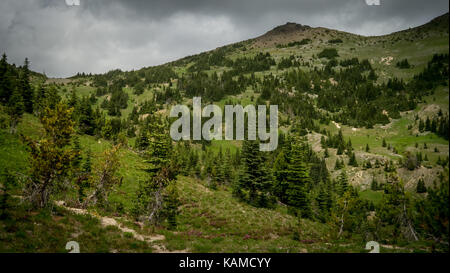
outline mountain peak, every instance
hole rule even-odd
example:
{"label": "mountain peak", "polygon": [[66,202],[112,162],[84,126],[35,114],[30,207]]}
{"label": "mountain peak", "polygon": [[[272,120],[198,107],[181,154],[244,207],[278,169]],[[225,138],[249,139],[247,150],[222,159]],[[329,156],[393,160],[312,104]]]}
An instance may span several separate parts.
{"label": "mountain peak", "polygon": [[278,26],[260,36],[255,39],[256,46],[260,47],[273,46],[279,44],[290,42],[304,38],[309,38],[310,34],[315,29],[307,25],[304,25],[292,22],[288,22]]}
{"label": "mountain peak", "polygon": [[286,24],[278,26],[274,28],[265,34],[270,34],[274,35],[279,34],[288,34],[294,32],[300,32],[311,28],[310,26],[298,24],[293,22],[287,22]]}

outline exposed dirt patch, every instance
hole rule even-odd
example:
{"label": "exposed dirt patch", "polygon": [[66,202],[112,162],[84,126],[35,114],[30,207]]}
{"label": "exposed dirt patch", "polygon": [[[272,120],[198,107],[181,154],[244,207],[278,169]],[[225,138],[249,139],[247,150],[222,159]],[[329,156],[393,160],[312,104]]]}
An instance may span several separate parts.
{"label": "exposed dirt patch", "polygon": [[339,129],[341,129],[341,127],[337,122],[333,121],[330,121]]}
{"label": "exposed dirt patch", "polygon": [[439,113],[440,108],[439,105],[434,104],[430,104],[430,105],[425,106],[420,110],[418,114],[419,118],[424,119],[428,118],[427,117],[431,118],[435,116]]}
{"label": "exposed dirt patch", "polygon": [[412,171],[411,171],[405,168],[399,168],[397,171],[399,175],[402,179],[404,182],[405,188],[412,190],[416,188],[418,180],[421,178],[423,178],[426,186],[429,187],[433,185],[433,181],[438,177],[439,173],[443,171],[441,167],[435,167],[430,169],[422,166]]}
{"label": "exposed dirt patch", "polygon": [[[105,227],[110,226],[114,226],[121,230],[122,232],[126,233],[130,233],[135,239],[140,241],[144,241],[148,243],[160,242],[165,240],[165,236],[160,234],[150,235],[144,235],[137,232],[133,229],[127,227],[117,222],[117,220],[111,217],[103,216],[99,216],[98,214],[90,212],[85,209],[81,209],[77,208],[67,207],[63,201],[56,201],[55,204],[75,213],[75,214],[90,215],[99,219],[101,223],[101,225]],[[163,245],[159,244],[152,245],[157,252],[166,253],[172,252],[166,249]],[[175,253],[186,253],[188,250],[182,250],[180,251],[172,251]]]}
{"label": "exposed dirt patch", "polygon": [[321,136],[323,135],[314,132],[307,135],[308,141],[308,142],[311,146],[314,152],[319,152],[322,150],[321,141]]}
{"label": "exposed dirt patch", "polygon": [[390,65],[394,58],[391,56],[385,56],[387,57],[382,57],[379,63],[381,64]]}

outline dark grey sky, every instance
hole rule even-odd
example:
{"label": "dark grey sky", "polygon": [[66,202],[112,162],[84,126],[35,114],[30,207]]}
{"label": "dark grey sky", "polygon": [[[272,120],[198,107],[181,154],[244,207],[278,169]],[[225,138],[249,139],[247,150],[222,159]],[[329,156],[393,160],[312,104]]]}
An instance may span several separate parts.
{"label": "dark grey sky", "polygon": [[67,77],[79,72],[101,73],[116,68],[129,70],[163,63],[231,43],[258,36],[278,25],[288,22],[295,22],[316,27],[321,26],[364,35],[376,35],[385,34],[422,24],[449,11],[448,0],[381,0],[380,6],[368,6],[364,0],[187,0],[122,0],[80,0],[80,6],[66,6],[66,0],[0,0],[0,51],[7,53],[10,62],[21,64],[26,56],[30,58],[32,69],[52,77]]}

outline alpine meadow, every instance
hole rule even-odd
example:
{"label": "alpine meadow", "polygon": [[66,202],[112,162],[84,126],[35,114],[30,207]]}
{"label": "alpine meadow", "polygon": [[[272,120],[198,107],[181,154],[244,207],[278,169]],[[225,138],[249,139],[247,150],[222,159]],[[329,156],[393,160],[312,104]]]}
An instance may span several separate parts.
{"label": "alpine meadow", "polygon": [[[7,50],[0,59],[0,252],[68,252],[66,242],[77,241],[81,252],[282,253],[338,252],[367,253],[366,242],[377,241],[382,253],[449,252],[449,13],[445,14],[419,26],[380,36],[365,36],[323,27],[314,27],[290,22],[276,27],[260,36],[162,64],[133,70],[117,69],[98,74],[82,72],[67,78],[54,78],[33,70],[28,59],[17,65],[10,61]],[[223,117],[217,118],[220,139],[205,137],[210,130],[196,131],[194,122],[205,125],[213,116],[194,114],[212,104]],[[188,124],[175,141],[171,136],[171,127],[180,117],[170,111],[177,105],[183,105]],[[258,124],[276,135],[265,138],[249,138],[254,127],[247,109],[256,109]],[[245,109],[235,119],[243,119],[242,130],[232,128],[227,134],[227,110]],[[259,148],[270,142],[278,145],[265,150]],[[277,115],[276,127],[272,126],[272,116]]]}

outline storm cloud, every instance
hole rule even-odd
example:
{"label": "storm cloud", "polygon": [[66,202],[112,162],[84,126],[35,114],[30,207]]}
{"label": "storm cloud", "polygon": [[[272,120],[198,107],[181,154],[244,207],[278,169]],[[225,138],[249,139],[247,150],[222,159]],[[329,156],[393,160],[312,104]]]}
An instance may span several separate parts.
{"label": "storm cloud", "polygon": [[294,22],[315,27],[321,26],[364,35],[381,35],[423,24],[434,18],[447,12],[449,5],[447,0],[424,1],[414,0],[381,0],[380,6],[368,6],[364,0],[235,0],[149,0],[151,1],[80,0],[80,6],[68,6],[65,0],[1,0],[0,5],[0,51],[5,52],[10,62],[22,64],[26,56],[31,60],[31,68],[36,71],[43,72],[52,77],[68,77],[78,72],[101,73],[118,68],[125,70],[138,69],[142,67],[160,64],[227,44],[259,36],[274,27],[289,22]]}

